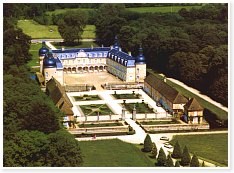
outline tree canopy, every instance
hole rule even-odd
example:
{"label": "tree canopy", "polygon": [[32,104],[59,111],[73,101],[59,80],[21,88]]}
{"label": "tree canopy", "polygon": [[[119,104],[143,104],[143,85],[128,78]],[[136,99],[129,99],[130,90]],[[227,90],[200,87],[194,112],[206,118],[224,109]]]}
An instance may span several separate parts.
{"label": "tree canopy", "polygon": [[15,20],[10,17],[4,16],[4,37],[3,66],[4,64],[3,73],[4,71],[3,80],[3,131],[3,165],[6,167],[28,167],[51,166],[82,166],[82,158],[78,142],[69,132],[64,130],[61,124],[61,119],[63,115],[46,94],[42,92],[37,82],[30,78],[30,72],[26,64],[30,56],[29,54],[30,38],[15,27]]}
{"label": "tree canopy", "polygon": [[72,13],[69,12],[65,13],[63,18],[58,21],[58,30],[65,43],[71,44],[75,42],[80,42],[81,36],[86,25],[87,21],[87,15],[85,12],[81,11],[77,11]]}

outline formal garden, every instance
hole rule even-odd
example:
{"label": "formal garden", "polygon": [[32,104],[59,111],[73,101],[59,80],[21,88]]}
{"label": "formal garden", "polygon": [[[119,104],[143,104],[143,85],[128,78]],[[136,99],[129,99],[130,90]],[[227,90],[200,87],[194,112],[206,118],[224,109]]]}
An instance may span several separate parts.
{"label": "formal garden", "polygon": [[135,106],[136,112],[137,114],[150,113],[154,113],[153,108],[150,108],[148,104],[147,104],[142,101],[141,103],[137,102],[138,103],[125,103],[121,104],[127,109],[127,112],[128,110],[131,114]]}
{"label": "formal garden", "polygon": [[79,128],[85,128],[100,127],[108,127],[119,126],[123,126],[123,123],[121,122],[102,122],[100,123],[83,123],[78,125]]}
{"label": "formal garden", "polygon": [[121,94],[117,94],[116,90],[114,94],[111,95],[115,98],[118,99],[140,99],[141,95],[140,94],[136,94],[134,91],[131,93]]}
{"label": "formal garden", "polygon": [[85,94],[80,96],[76,96],[72,97],[76,100],[74,101],[90,101],[97,100],[101,100],[101,98],[97,95],[89,95]]}
{"label": "formal garden", "polygon": [[138,124],[145,125],[156,125],[171,124],[179,124],[180,122],[175,119],[170,119],[172,120],[157,120],[143,121],[137,121]]}
{"label": "formal garden", "polygon": [[87,116],[92,116],[103,115],[107,115],[114,114],[110,108],[105,104],[92,104],[90,105],[79,105],[79,106],[86,117]]}

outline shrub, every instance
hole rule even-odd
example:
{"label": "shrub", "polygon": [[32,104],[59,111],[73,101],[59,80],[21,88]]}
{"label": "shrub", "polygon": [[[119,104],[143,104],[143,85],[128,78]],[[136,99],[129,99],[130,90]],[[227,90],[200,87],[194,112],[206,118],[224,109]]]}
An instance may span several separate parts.
{"label": "shrub", "polygon": [[183,150],[183,154],[182,155],[180,164],[183,166],[186,166],[190,164],[191,158],[187,147],[185,146]]}
{"label": "shrub", "polygon": [[154,143],[152,143],[152,151],[151,151],[153,159],[154,158],[156,158],[157,154],[158,154],[156,144]]}
{"label": "shrub", "polygon": [[190,163],[190,167],[199,167],[199,161],[196,155],[194,154],[192,158]]}
{"label": "shrub", "polygon": [[168,154],[167,159],[165,165],[167,167],[174,167],[174,164],[172,159],[170,155],[171,154]]}
{"label": "shrub", "polygon": [[150,137],[148,133],[144,141],[144,146],[143,151],[146,152],[150,152],[152,149],[152,142]]}
{"label": "shrub", "polygon": [[180,167],[180,165],[179,161],[176,161],[175,166],[176,167]]}
{"label": "shrub", "polygon": [[176,143],[174,147],[173,152],[171,156],[173,157],[171,158],[176,158],[177,159],[182,157],[182,153],[180,145],[178,141],[176,141]]}
{"label": "shrub", "polygon": [[161,148],[160,148],[158,156],[156,165],[159,166],[165,166],[166,162],[166,156],[164,150]]}

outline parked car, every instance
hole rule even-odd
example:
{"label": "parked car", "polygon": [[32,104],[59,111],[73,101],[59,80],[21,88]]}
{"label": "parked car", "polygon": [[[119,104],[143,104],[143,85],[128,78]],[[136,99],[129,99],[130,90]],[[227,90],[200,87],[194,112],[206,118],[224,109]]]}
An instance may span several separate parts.
{"label": "parked car", "polygon": [[169,141],[169,138],[165,136],[163,136],[159,139],[162,140]]}
{"label": "parked car", "polygon": [[170,144],[164,144],[164,148],[165,147],[170,149],[174,147]]}

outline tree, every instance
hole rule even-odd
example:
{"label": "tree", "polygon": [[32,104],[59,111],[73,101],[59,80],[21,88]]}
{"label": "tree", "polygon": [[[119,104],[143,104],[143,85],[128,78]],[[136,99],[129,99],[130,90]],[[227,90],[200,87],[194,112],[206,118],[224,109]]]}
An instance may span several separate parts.
{"label": "tree", "polygon": [[177,158],[175,159],[181,158],[182,154],[181,148],[179,143],[177,140],[176,143],[174,147],[173,152],[171,156],[173,157],[171,158]]}
{"label": "tree", "polygon": [[174,164],[172,159],[170,155],[171,154],[168,154],[167,159],[165,165],[167,167],[174,167]]}
{"label": "tree", "polygon": [[194,154],[192,158],[190,163],[190,167],[199,167],[199,161],[196,155]]}
{"label": "tree", "polygon": [[150,152],[152,149],[152,142],[150,137],[149,134],[147,134],[145,139],[144,142],[144,146],[143,151],[146,152]]}
{"label": "tree", "polygon": [[205,162],[203,160],[202,164],[202,167],[205,167]]}
{"label": "tree", "polygon": [[63,130],[59,130],[54,133],[49,134],[48,138],[50,144],[49,149],[47,153],[46,160],[47,158],[47,164],[48,164],[52,167],[74,167],[81,166],[83,162],[79,145],[78,141],[74,138],[75,137],[68,132],[68,131]]}
{"label": "tree", "polygon": [[99,43],[105,45],[103,46],[108,46],[113,45],[115,36],[119,34],[119,32],[122,27],[122,26],[126,25],[127,21],[122,17],[119,15],[125,10],[124,5],[120,4],[102,4],[98,10],[97,15],[97,19],[95,23],[96,27],[96,36],[98,40]]}
{"label": "tree", "polygon": [[11,140],[4,140],[4,144],[3,151],[4,149],[3,163],[5,167],[29,167],[42,166],[46,166],[45,163],[45,156],[48,151],[47,149],[48,145],[47,135],[46,135],[41,132],[35,131],[30,131],[25,130],[17,132]]}
{"label": "tree", "polygon": [[183,150],[183,154],[182,155],[180,164],[183,166],[188,166],[190,164],[191,158],[187,147],[185,146]]}
{"label": "tree", "polygon": [[83,11],[78,11],[70,13],[68,11],[64,16],[64,18],[59,21],[58,24],[58,30],[61,36],[67,44],[72,44],[76,41],[79,43],[82,34],[87,21],[87,14]]}
{"label": "tree", "polygon": [[152,149],[151,153],[153,158],[157,158],[156,157],[158,153],[157,148],[155,143],[152,143]]}
{"label": "tree", "polygon": [[175,164],[175,167],[180,167],[180,164],[178,160],[177,160]]}
{"label": "tree", "polygon": [[160,148],[158,156],[156,165],[159,166],[165,166],[166,162],[166,155],[163,149],[161,148]]}

